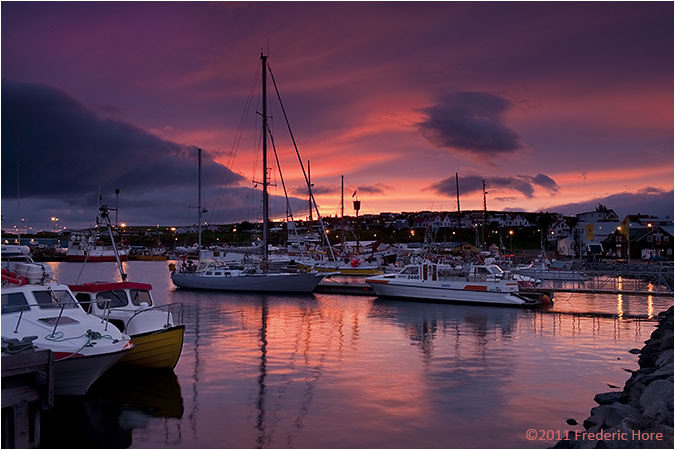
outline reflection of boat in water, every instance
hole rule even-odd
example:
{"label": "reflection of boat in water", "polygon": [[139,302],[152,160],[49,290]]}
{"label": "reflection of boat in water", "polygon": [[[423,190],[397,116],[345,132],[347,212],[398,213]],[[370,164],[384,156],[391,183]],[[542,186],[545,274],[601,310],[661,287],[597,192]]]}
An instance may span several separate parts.
{"label": "reflection of boat in water", "polygon": [[99,379],[92,387],[91,395],[110,400],[117,400],[126,406],[133,407],[152,417],[179,418],[183,416],[184,409],[180,386],[176,374],[171,370],[138,368],[126,366],[116,366]]}
{"label": "reflection of boat in water", "polygon": [[423,303],[414,303],[402,302],[391,299],[379,298],[375,301],[375,306],[387,307],[384,309],[372,308],[370,314],[375,317],[379,313],[383,314],[383,318],[392,318],[402,325],[421,325],[425,323],[437,323],[445,327],[455,324],[469,324],[478,329],[484,331],[488,329],[495,328],[508,331],[515,325],[522,314],[530,314],[531,310],[522,310],[514,308],[502,308],[498,306],[457,304],[450,308],[442,304],[429,302]]}
{"label": "reflection of boat in water", "polygon": [[418,264],[408,265],[401,272],[369,278],[365,281],[374,289],[378,296],[392,297],[407,299],[426,299],[447,302],[459,302],[481,304],[496,304],[520,306],[528,306],[537,304],[537,302],[520,294],[518,282],[496,265],[471,265],[457,268],[447,265],[428,262]]}
{"label": "reflection of boat in water", "polygon": [[95,383],[85,397],[66,397],[57,399],[54,409],[45,412],[42,428],[42,446],[48,448],[128,448],[132,443],[132,429],[145,427],[152,418],[181,418],[184,411],[180,387],[176,375],[171,370],[154,370],[117,367],[108,372]]}

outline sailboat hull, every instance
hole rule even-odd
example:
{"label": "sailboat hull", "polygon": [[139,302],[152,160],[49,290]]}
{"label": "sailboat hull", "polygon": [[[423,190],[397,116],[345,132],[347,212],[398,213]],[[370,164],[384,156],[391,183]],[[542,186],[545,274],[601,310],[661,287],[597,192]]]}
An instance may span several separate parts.
{"label": "sailboat hull", "polygon": [[236,276],[213,276],[202,273],[188,273],[174,272],[171,277],[174,284],[179,288],[234,291],[273,292],[302,292],[309,293],[313,291],[321,280],[323,275],[308,273],[275,273],[251,274]]}

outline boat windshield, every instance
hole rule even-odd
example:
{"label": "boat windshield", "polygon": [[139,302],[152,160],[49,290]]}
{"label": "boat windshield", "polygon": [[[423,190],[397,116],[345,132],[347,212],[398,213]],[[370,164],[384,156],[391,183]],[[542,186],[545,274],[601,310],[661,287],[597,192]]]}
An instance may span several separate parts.
{"label": "boat windshield", "polygon": [[504,273],[504,272],[500,267],[496,266],[489,266],[488,269],[492,274],[499,275],[503,275]]}
{"label": "boat windshield", "polygon": [[143,303],[145,303],[149,306],[152,306],[153,304],[149,291],[145,290],[131,289],[130,294],[131,300],[134,305],[139,306]]}
{"label": "boat windshield", "polygon": [[418,274],[418,267],[416,266],[408,266],[399,273],[406,275],[411,274]]}
{"label": "boat windshield", "polygon": [[19,292],[15,292],[17,293],[2,294],[1,298],[2,310],[2,314],[7,313],[17,312],[23,310],[25,311],[29,309],[27,301],[23,293]]}
{"label": "boat windshield", "polygon": [[65,304],[65,308],[77,308],[77,303],[68,290],[42,290],[40,291],[33,291],[35,298],[42,309],[49,308],[59,308]]}
{"label": "boat windshield", "polygon": [[[97,303],[98,308],[103,309],[107,307],[111,308],[118,307],[123,307],[128,305],[128,301],[126,293],[124,290],[113,290],[109,291],[101,292],[96,295]],[[110,300],[110,302],[105,302],[105,300]]]}

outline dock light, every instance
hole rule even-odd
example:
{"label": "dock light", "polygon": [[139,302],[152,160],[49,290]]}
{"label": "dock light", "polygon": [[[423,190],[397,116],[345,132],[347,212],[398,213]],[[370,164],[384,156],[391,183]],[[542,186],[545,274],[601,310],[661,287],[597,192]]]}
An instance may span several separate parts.
{"label": "dock light", "polygon": [[652,228],[652,223],[648,223],[647,226],[648,228]]}
{"label": "dock light", "polygon": [[173,233],[174,231],[175,233],[176,229],[175,227],[171,227],[170,229]]}
{"label": "dock light", "polygon": [[121,222],[120,227],[125,228],[126,227],[126,223],[122,223]]}
{"label": "dock light", "polygon": [[509,233],[509,235],[513,235],[514,234],[513,230],[510,230]]}

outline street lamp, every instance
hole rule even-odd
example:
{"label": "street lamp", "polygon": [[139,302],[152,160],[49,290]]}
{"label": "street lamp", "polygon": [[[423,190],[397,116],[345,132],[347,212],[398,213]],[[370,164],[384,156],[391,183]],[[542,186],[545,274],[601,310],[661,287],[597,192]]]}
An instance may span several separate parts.
{"label": "street lamp", "polygon": [[58,217],[51,217],[51,221],[53,222],[53,232],[56,233],[56,226],[59,219]]}
{"label": "street lamp", "polygon": [[509,230],[510,240],[511,252],[513,255],[513,234],[514,234],[513,230]]}

